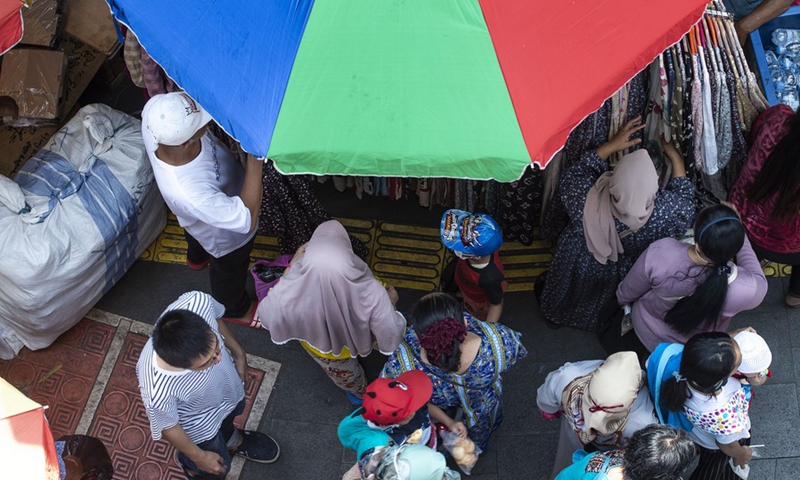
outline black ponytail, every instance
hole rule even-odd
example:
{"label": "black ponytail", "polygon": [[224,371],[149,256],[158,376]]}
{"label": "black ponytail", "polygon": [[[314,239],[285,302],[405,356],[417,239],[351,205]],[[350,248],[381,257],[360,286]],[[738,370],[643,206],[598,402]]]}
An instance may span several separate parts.
{"label": "black ponytail", "polygon": [[702,275],[706,275],[705,279],[692,294],[679,300],[665,316],[664,321],[679,333],[687,333],[704,324],[716,325],[728,293],[728,276],[730,269],[727,264],[741,249],[744,243],[745,231],[737,214],[730,208],[724,205],[716,205],[704,209],[698,214],[695,226],[695,239],[702,252],[703,256],[711,260],[711,264],[703,269]]}
{"label": "black ponytail", "polygon": [[688,383],[692,381],[692,386],[703,393],[713,394],[715,386],[721,381],[729,377],[733,372],[737,360],[732,338],[726,333],[720,332],[705,332],[693,336],[686,344],[683,351],[679,371],[679,375],[671,377],[662,384],[660,399],[661,405],[668,410],[674,412],[680,412],[686,400],[692,396]]}

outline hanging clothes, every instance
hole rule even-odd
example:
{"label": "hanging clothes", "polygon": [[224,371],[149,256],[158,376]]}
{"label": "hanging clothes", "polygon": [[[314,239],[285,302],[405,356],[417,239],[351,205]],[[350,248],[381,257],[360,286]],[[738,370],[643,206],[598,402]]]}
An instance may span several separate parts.
{"label": "hanging clothes", "polygon": [[544,187],[543,181],[544,177],[541,169],[532,165],[526,169],[519,180],[502,185],[498,215],[495,218],[503,229],[504,239],[514,241],[518,241],[524,245],[531,245],[534,240],[534,229],[539,223],[541,212]]}
{"label": "hanging clothes", "polygon": [[[281,254],[294,254],[298,247],[310,240],[315,228],[332,218],[316,197],[311,189],[311,179],[304,175],[296,175],[286,176],[277,171],[272,161],[268,159],[263,168],[263,195],[261,207],[260,225],[263,233],[277,237]],[[361,259],[366,259],[368,254],[366,246],[359,240],[350,235],[353,250]]]}

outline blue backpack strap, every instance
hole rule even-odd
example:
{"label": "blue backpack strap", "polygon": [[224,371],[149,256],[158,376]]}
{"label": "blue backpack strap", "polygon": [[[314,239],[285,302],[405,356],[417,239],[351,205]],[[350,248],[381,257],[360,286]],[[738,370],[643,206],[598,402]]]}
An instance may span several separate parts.
{"label": "blue backpack strap", "polygon": [[675,343],[672,344],[662,343],[654,351],[650,358],[648,365],[648,383],[656,413],[660,423],[665,424],[670,424],[669,419],[670,413],[663,411],[660,398],[662,385],[669,378],[665,378],[665,374],[669,364],[673,357],[682,353],[684,345]]}

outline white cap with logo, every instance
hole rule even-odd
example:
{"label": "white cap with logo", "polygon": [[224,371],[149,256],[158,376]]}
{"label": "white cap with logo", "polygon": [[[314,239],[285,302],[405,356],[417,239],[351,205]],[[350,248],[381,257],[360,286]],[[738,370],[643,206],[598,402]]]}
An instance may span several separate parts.
{"label": "white cap with logo", "polygon": [[146,103],[147,118],[143,119],[148,130],[157,144],[172,146],[181,145],[190,139],[199,130],[213,119],[206,111],[185,92],[173,92],[154,96]]}

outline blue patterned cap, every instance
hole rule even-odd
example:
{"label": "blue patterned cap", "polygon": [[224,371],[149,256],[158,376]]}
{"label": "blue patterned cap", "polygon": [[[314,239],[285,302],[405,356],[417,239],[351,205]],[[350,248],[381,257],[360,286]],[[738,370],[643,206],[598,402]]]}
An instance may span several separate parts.
{"label": "blue patterned cap", "polygon": [[441,220],[440,233],[443,244],[449,249],[462,253],[479,257],[491,254],[499,249],[503,244],[501,228],[493,218],[485,214],[472,214],[466,211],[454,209],[450,209],[445,212]]}

